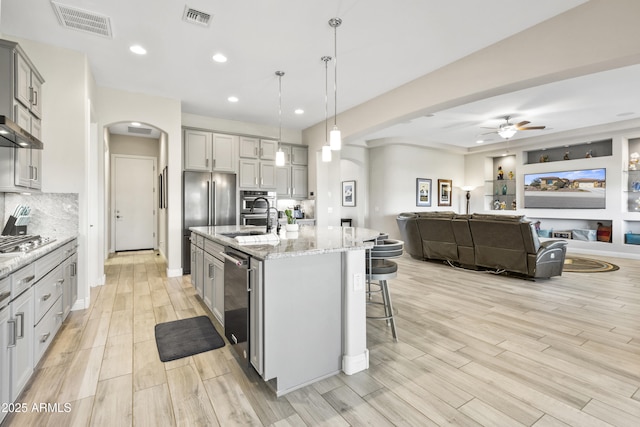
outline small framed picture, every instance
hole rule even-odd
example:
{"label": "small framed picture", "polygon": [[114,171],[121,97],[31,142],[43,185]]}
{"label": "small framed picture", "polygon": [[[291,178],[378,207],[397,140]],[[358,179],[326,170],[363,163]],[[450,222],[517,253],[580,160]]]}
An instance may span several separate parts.
{"label": "small framed picture", "polygon": [[444,180],[438,179],[438,206],[452,206],[452,180]]}
{"label": "small framed picture", "polygon": [[352,207],[356,206],[356,181],[342,181],[342,206]]}
{"label": "small framed picture", "polygon": [[431,207],[431,179],[416,178],[416,206],[427,207]]}

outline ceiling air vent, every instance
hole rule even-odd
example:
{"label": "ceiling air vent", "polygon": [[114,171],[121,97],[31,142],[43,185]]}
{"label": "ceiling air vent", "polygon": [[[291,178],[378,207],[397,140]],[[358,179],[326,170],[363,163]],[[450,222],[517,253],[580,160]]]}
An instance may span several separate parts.
{"label": "ceiling air vent", "polygon": [[207,13],[185,6],[183,17],[184,21],[204,26],[208,26],[211,19],[211,15]]}
{"label": "ceiling air vent", "polygon": [[128,132],[134,134],[146,135],[150,135],[153,129],[147,128],[128,126]]}
{"label": "ceiling air vent", "polygon": [[106,16],[69,6],[54,1],[50,1],[60,23],[63,27],[78,30],[83,32],[101,36],[103,37],[112,38],[112,34],[110,22],[110,18]]}

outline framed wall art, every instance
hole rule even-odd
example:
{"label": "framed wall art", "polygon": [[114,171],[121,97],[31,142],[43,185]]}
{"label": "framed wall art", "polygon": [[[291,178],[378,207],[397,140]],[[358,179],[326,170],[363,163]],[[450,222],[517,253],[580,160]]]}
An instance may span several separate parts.
{"label": "framed wall art", "polygon": [[446,180],[438,179],[438,206],[452,206],[452,180]]}
{"label": "framed wall art", "polygon": [[416,178],[416,206],[425,207],[431,207],[431,179]]}
{"label": "framed wall art", "polygon": [[356,181],[352,180],[353,181],[342,181],[342,206],[352,207],[356,206]]}

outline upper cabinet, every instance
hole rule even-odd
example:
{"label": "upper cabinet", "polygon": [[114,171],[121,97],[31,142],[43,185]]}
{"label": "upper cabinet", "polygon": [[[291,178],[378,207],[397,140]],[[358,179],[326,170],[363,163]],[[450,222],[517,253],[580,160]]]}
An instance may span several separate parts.
{"label": "upper cabinet", "polygon": [[[42,139],[41,131],[42,109],[42,87],[44,80],[26,54],[18,44],[14,42],[0,39],[0,114],[9,118],[37,139]],[[3,171],[0,175],[0,191],[9,192],[29,191],[41,189],[42,183],[41,167],[42,157],[41,150],[29,148],[9,148],[3,147],[0,151],[0,162],[4,165]]]}
{"label": "upper cabinet", "polygon": [[238,137],[234,135],[219,134],[215,133],[188,129],[184,131],[184,170],[194,171],[237,172],[237,161]]}
{"label": "upper cabinet", "polygon": [[239,146],[239,157],[244,158],[266,160],[272,161],[275,160],[275,155],[278,145],[277,141],[244,136],[240,137]]}
{"label": "upper cabinet", "polygon": [[281,198],[304,199],[308,197],[308,147],[300,145],[281,144],[281,148],[285,154],[285,166],[281,167],[277,167],[275,184],[277,196]]}

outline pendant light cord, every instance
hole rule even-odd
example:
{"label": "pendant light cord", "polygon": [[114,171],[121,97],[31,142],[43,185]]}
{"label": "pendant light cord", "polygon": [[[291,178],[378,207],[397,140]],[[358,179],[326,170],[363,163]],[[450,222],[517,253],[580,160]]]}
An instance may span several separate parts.
{"label": "pendant light cord", "polygon": [[279,134],[278,145],[281,143],[282,139],[282,77],[285,73],[282,71],[277,71],[276,74],[279,78]]}
{"label": "pendant light cord", "polygon": [[339,23],[334,26],[334,83],[334,126],[337,126],[337,26],[341,24]]}
{"label": "pendant light cord", "polygon": [[332,58],[329,56],[324,56],[320,59],[323,60],[325,64],[325,143],[329,142],[328,141],[328,63]]}

